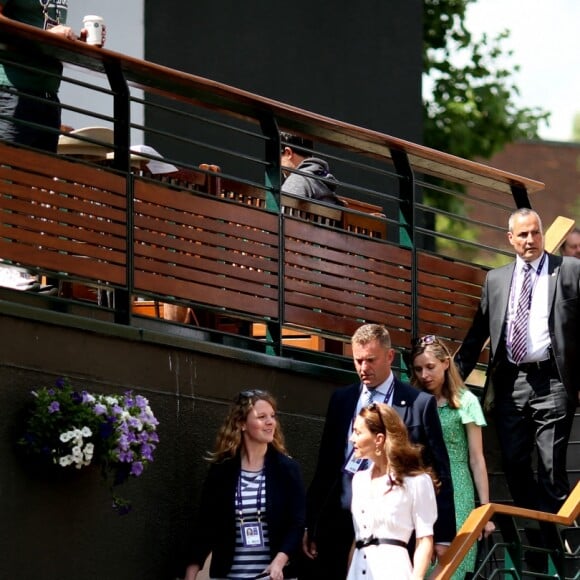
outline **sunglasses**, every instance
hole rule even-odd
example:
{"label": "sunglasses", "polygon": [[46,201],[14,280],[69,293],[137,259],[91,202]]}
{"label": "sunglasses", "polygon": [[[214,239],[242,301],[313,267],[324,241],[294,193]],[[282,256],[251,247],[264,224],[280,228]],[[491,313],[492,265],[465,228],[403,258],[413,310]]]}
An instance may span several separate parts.
{"label": "sunglasses", "polygon": [[438,341],[437,337],[434,335],[425,335],[425,336],[418,338],[412,340],[412,346],[415,347],[417,346],[422,347],[434,344]]}
{"label": "sunglasses", "polygon": [[238,394],[236,398],[236,402],[239,403],[246,399],[251,399],[254,397],[263,397],[267,395],[267,391],[256,389],[246,390],[242,391]]}
{"label": "sunglasses", "polygon": [[367,406],[368,410],[372,412],[376,412],[378,416],[380,423],[382,427],[385,431],[386,433],[386,427],[384,423],[377,403],[374,402]]}

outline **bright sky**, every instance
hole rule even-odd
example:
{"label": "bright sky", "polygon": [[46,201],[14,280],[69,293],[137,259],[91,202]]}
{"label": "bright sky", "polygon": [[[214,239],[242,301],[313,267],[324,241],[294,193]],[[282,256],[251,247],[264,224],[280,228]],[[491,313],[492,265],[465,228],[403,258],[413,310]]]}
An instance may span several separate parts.
{"label": "bright sky", "polygon": [[520,92],[519,106],[540,107],[551,112],[550,127],[540,126],[540,136],[544,139],[558,141],[571,141],[574,114],[580,113],[580,0],[486,0],[478,0],[468,8],[467,27],[474,35],[485,32],[491,36],[507,27],[511,32],[510,38],[504,42],[504,48],[514,50],[510,64],[520,65],[520,71],[514,78]]}

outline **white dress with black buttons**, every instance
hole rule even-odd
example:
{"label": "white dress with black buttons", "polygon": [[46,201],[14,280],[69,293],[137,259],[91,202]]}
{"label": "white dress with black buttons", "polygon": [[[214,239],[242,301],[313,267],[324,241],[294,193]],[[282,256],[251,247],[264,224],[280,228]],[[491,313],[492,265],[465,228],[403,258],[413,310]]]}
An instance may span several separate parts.
{"label": "white dress with black buttons", "polygon": [[[372,468],[355,473],[352,484],[353,496],[351,505],[356,541],[371,537],[396,539],[408,543],[414,529],[418,538],[433,535],[433,526],[437,517],[437,509],[433,484],[429,474],[405,477],[402,486],[391,485],[389,475],[371,480]],[[412,575],[412,564],[407,549],[396,545],[381,544],[355,549],[349,570],[347,580],[382,580],[389,578],[400,580],[410,579]]]}

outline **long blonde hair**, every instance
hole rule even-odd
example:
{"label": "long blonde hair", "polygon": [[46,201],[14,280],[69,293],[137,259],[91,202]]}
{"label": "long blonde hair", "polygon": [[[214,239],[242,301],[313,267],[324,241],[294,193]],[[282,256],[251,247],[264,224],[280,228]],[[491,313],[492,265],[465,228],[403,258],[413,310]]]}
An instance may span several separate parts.
{"label": "long blonde hair", "polygon": [[395,485],[403,485],[403,477],[428,473],[432,479],[436,492],[441,485],[432,469],[423,463],[422,454],[423,447],[410,441],[408,435],[407,427],[396,411],[391,407],[383,403],[374,403],[360,410],[359,415],[363,418],[368,429],[374,435],[381,433],[385,435],[383,451],[388,462],[388,470],[391,477],[391,482]]}
{"label": "long blonde hair", "polygon": [[411,363],[411,384],[424,390],[413,369],[414,360],[423,353],[428,352],[443,363],[449,360],[449,366],[445,371],[443,384],[441,394],[448,401],[449,407],[456,409],[460,407],[460,397],[465,388],[464,383],[449,351],[446,345],[438,338],[432,335],[428,335],[419,339],[413,346],[410,357]]}
{"label": "long blonde hair", "polygon": [[[207,460],[213,463],[217,463],[235,457],[239,452],[243,442],[242,433],[242,427],[245,423],[250,412],[257,401],[262,400],[270,404],[276,413],[277,407],[276,401],[272,395],[264,390],[253,389],[241,391],[235,398],[229,410],[228,414],[217,435],[213,451],[208,453]],[[287,454],[280,422],[277,419],[273,440],[271,444],[274,448],[283,454]]]}

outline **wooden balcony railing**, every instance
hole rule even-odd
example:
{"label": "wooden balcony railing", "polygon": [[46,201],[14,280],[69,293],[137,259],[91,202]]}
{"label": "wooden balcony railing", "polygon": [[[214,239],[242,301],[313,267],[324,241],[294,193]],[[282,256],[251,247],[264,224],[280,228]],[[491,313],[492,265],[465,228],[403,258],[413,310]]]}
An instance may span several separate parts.
{"label": "wooden balcony railing", "polygon": [[[27,267],[33,267],[64,279],[78,279],[113,289],[121,288],[135,295],[153,295],[196,305],[225,308],[235,315],[270,321],[282,318],[283,324],[330,336],[350,336],[362,322],[387,322],[396,344],[405,345],[411,332],[411,250],[390,244],[379,237],[365,236],[340,227],[340,210],[320,205],[320,213],[314,213],[316,203],[297,200],[298,213],[283,214],[283,231],[276,213],[256,206],[205,193],[202,186],[196,191],[175,188],[134,175],[120,176],[107,169],[95,168],[0,144],[2,197],[0,252],[3,258]],[[436,332],[451,340],[460,340],[475,307],[485,270],[422,253],[419,260],[420,332]],[[133,194],[132,204],[126,202],[127,179]],[[336,228],[320,223],[331,219]],[[288,208],[295,199],[283,198]],[[133,212],[128,220],[129,205]]]}
{"label": "wooden balcony railing", "polygon": [[[374,131],[350,125],[206,79],[80,43],[72,43],[23,24],[0,20],[0,34],[6,47],[24,52],[41,50],[89,73],[108,83],[114,116],[97,115],[99,125],[108,120],[113,130],[112,159],[68,159],[0,144],[0,258],[44,273],[65,283],[93,285],[115,293],[115,321],[133,324],[132,315],[144,308],[131,306],[136,295],[153,301],[153,313],[165,311],[163,303],[186,309],[204,327],[219,315],[239,320],[248,339],[264,336],[275,353],[282,354],[284,332],[317,337],[318,349],[326,339],[347,343],[352,332],[363,322],[385,323],[390,329],[395,347],[407,347],[415,334],[436,333],[454,344],[462,339],[476,306],[487,267],[431,247],[423,249],[418,241],[425,232],[434,237],[438,234],[418,220],[439,210],[423,205],[416,189],[429,189],[431,177],[505,193],[506,214],[517,206],[530,205],[529,195],[543,188],[539,182],[462,159]],[[306,134],[331,151],[333,163],[355,164],[360,183],[344,183],[344,208],[281,194],[280,129]],[[180,158],[166,158],[180,169],[155,180],[129,153],[132,128],[179,151]],[[131,117],[131,105],[143,106],[150,114],[182,114],[183,134],[174,135],[137,125]],[[229,136],[242,134],[264,147],[260,154],[238,151],[219,132],[204,142],[192,139],[192,122],[204,122]],[[225,154],[260,170],[264,179],[217,163],[212,154]],[[188,163],[190,146],[206,147],[205,164]],[[454,238],[456,244],[495,254],[502,251]],[[0,59],[10,59],[10,50],[0,48]],[[63,103],[63,107],[79,111],[78,103]],[[144,97],[131,94],[135,87],[144,92]],[[90,82],[83,81],[83,89],[90,93]],[[438,191],[453,194],[438,183]],[[477,222],[477,227],[500,227]]]}

